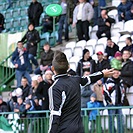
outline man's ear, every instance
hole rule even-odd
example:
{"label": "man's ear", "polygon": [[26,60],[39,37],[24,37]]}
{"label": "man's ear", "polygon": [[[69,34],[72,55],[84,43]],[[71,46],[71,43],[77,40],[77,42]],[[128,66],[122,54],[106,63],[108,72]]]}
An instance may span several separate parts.
{"label": "man's ear", "polygon": [[51,70],[54,72],[55,71],[54,66],[51,66]]}
{"label": "man's ear", "polygon": [[56,76],[57,73],[55,71],[54,66],[51,66],[51,69]]}

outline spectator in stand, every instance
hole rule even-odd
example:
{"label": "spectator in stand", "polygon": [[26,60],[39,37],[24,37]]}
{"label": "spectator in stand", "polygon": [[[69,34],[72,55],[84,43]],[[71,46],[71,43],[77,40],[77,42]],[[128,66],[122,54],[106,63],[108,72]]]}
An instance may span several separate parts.
{"label": "spectator in stand", "polygon": [[41,53],[41,57],[39,58],[41,58],[40,65],[34,72],[36,74],[40,74],[43,73],[41,74],[45,73],[46,70],[51,67],[54,54],[53,50],[51,50],[49,43],[45,43],[43,47],[44,51]]}
{"label": "spectator in stand", "polygon": [[[93,92],[91,89],[90,85],[88,84],[84,86],[81,86],[81,108],[87,108],[87,102],[91,101],[90,100],[90,97]],[[87,71],[85,71],[83,75],[85,77],[89,76],[91,74]]]}
{"label": "spectator in stand", "polygon": [[52,84],[53,84],[52,75],[53,77],[53,72],[51,70],[47,70],[43,76],[44,82],[43,95],[43,97],[42,106],[43,104],[42,109],[45,110],[49,110],[49,100],[48,91]]}
{"label": "spectator in stand", "polygon": [[86,71],[90,72],[91,74],[91,69],[93,61],[91,55],[90,57],[90,53],[88,49],[84,49],[83,51],[83,55],[82,58],[78,63],[78,65],[76,71],[77,75],[82,76],[84,75],[82,74]]}
{"label": "spectator in stand", "polygon": [[[39,32],[36,30],[33,23],[30,23],[28,26],[28,30],[24,36],[21,41],[24,43],[26,42],[26,46],[29,53],[28,57],[30,61],[33,61],[31,62],[35,65],[36,69],[38,67],[38,63],[36,59],[35,58],[37,51],[37,45],[40,40]],[[32,65],[33,64],[29,63],[29,67],[28,70],[29,68],[29,73],[32,73]]]}
{"label": "spectator in stand", "polygon": [[8,4],[7,10],[8,9],[12,7],[12,0],[7,0]]}
{"label": "spectator in stand", "polygon": [[110,61],[111,67],[119,68],[117,69],[121,70],[122,66],[122,56],[121,52],[117,51],[115,54],[114,58],[110,60],[112,61]]}
{"label": "spectator in stand", "polygon": [[[36,96],[34,97],[33,98],[33,99],[35,103],[35,108],[38,112],[38,110],[42,110],[42,106],[40,105],[39,104],[39,100]],[[39,116],[41,116],[40,113]]]}
{"label": "spectator in stand", "polygon": [[29,95],[30,93],[31,98],[28,99],[32,99],[33,97],[39,95],[37,94],[38,86],[39,85],[37,79],[32,79],[31,87],[30,90]]}
{"label": "spectator in stand", "polygon": [[107,38],[111,38],[111,31],[110,33],[112,23],[115,23],[115,20],[107,15],[107,11],[106,10],[102,10],[101,13],[101,15],[98,19],[98,23],[97,21],[98,25],[98,29],[96,34],[99,40],[101,38],[103,33],[105,33],[105,34]]}
{"label": "spectator in stand", "polygon": [[5,18],[4,18],[3,14],[0,13],[0,34],[4,29],[4,22]]}
{"label": "spectator in stand", "polygon": [[0,94],[0,112],[8,112],[8,107],[6,102],[2,100],[4,99],[3,98]]}
{"label": "spectator in stand", "polygon": [[128,15],[131,9],[132,3],[130,1],[126,0],[121,0],[121,3],[119,4],[117,8],[118,12],[118,17],[119,21],[125,20],[123,21],[125,21],[127,17],[127,13]]}
{"label": "spectator in stand", "polygon": [[[90,110],[89,119],[91,121],[90,132],[90,133],[94,133],[95,131],[96,117],[98,115],[98,111],[96,110],[92,110],[91,112]],[[100,107],[100,103],[96,101],[97,97],[98,96],[94,93],[93,93],[90,98],[90,100],[87,104],[87,108],[96,108]]]}
{"label": "spectator in stand", "polygon": [[40,17],[43,11],[43,7],[42,7],[41,3],[40,3],[36,0],[32,0],[32,1],[28,9],[28,12],[29,22],[34,24],[36,28],[38,25],[39,27],[39,23]]}
{"label": "spectator in stand", "polygon": [[[123,80],[120,77],[120,71],[115,68],[114,66],[114,75],[113,73],[112,77],[108,78],[104,86],[104,94],[105,102],[108,107],[117,107],[122,106],[125,94],[125,89],[123,84]],[[117,129],[118,133],[124,133],[124,123],[123,118],[122,109],[108,109],[109,119],[109,129],[110,133],[112,133],[116,131],[115,128],[114,121],[114,117],[116,114],[117,122],[117,126],[118,124]],[[126,71],[125,72],[126,74]]]}
{"label": "spectator in stand", "polygon": [[103,87],[104,83],[103,85],[103,79],[98,80],[93,86],[93,89],[92,89],[96,95],[98,97],[96,99],[99,104],[100,107],[103,107],[104,106],[103,101]]}
{"label": "spectator in stand", "polygon": [[[102,70],[111,68],[110,65],[109,61],[105,59],[104,60],[104,56],[102,52],[100,51],[96,53],[97,55],[98,60],[96,61],[94,61],[96,62],[92,64],[92,71],[95,72],[102,71]],[[103,84],[106,80],[106,78],[103,78]]]}
{"label": "spectator in stand", "polygon": [[122,54],[124,50],[129,50],[127,51],[133,52],[133,48],[132,39],[131,37],[127,37],[125,42],[126,44],[126,46],[122,48],[121,52]]}
{"label": "spectator in stand", "polygon": [[125,21],[132,20],[133,20],[133,4],[129,12],[127,12],[125,17]]}
{"label": "spectator in stand", "polygon": [[68,5],[66,0],[61,0],[61,4],[60,4],[62,8],[62,14],[60,15],[59,22],[58,37],[58,43],[56,44],[62,44],[62,38],[63,28],[65,25],[65,30],[63,31],[65,31],[64,35],[65,33],[65,40],[68,41],[69,39],[69,31],[68,26],[69,28],[68,21],[68,16],[67,12],[68,8]]}
{"label": "spectator in stand", "polygon": [[132,61],[129,59],[131,55],[131,52],[127,50],[124,50],[122,54],[122,64],[121,75],[120,75],[124,82],[125,88],[128,88],[126,87],[130,88],[133,84],[133,61]]}
{"label": "spectator in stand", "polygon": [[28,65],[29,67],[29,62],[28,53],[27,49],[23,47],[23,42],[19,41],[17,44],[17,48],[15,50],[12,55],[11,61],[15,67],[15,74],[17,82],[17,87],[21,86],[21,81],[22,77],[26,77],[28,81],[29,84],[31,84],[31,78],[27,70]]}
{"label": "spectator in stand", "polygon": [[119,52],[119,46],[117,45],[113,42],[112,41],[111,39],[107,39],[107,45],[105,49],[105,53],[107,53],[107,54],[109,58],[109,59],[113,57],[114,57],[115,54],[118,50]]}
{"label": "spectator in stand", "polygon": [[88,26],[89,28],[89,23],[91,20],[93,16],[94,12],[92,5],[90,4],[85,0],[79,0],[79,2],[75,8],[73,14],[73,24],[74,28],[76,25],[78,40],[81,41],[79,40],[84,40],[88,41],[89,39],[89,30]]}
{"label": "spectator in stand", "polygon": [[46,14],[42,20],[42,33],[49,32],[47,31],[52,31],[53,29],[53,17],[51,17],[47,15]]}
{"label": "spectator in stand", "polygon": [[30,89],[31,87],[28,83],[28,81],[26,77],[22,77],[21,84],[20,88],[22,89],[22,97],[24,102],[25,100],[29,95]]}
{"label": "spectator in stand", "polygon": [[[20,113],[24,112],[25,108],[25,105],[23,101],[23,98],[21,96],[17,98],[17,102],[14,106],[14,112],[19,113],[20,111]],[[24,114],[20,114],[20,118],[24,117]]]}
{"label": "spectator in stand", "polygon": [[96,72],[101,71],[105,69],[109,69],[110,68],[110,64],[109,64],[108,60],[103,59],[103,53],[100,51],[96,53],[97,55],[98,61],[95,61],[94,66],[93,64],[92,69],[95,69],[92,71]]}

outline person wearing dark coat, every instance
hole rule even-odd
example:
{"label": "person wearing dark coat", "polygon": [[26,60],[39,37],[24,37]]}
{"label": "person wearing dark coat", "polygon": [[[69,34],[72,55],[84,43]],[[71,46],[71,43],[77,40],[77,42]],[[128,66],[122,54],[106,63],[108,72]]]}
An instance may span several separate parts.
{"label": "person wearing dark coat", "polygon": [[42,7],[41,3],[40,3],[36,0],[32,0],[32,1],[28,9],[28,12],[29,22],[34,24],[36,28],[38,25],[39,27],[39,23],[40,17],[43,11],[43,7]]}
{"label": "person wearing dark coat", "polygon": [[3,14],[0,13],[0,33],[1,33],[3,29],[4,31],[4,22],[5,18],[4,18]]}
{"label": "person wearing dark coat", "polygon": [[125,19],[126,21],[131,20],[133,20],[133,4],[129,12],[126,13]]}
{"label": "person wearing dark coat", "polygon": [[49,43],[45,43],[47,44],[44,44],[43,49],[45,50],[41,53],[41,57],[39,58],[41,58],[40,65],[39,67],[35,69],[34,73],[37,74],[46,73],[44,72],[48,69],[50,69],[50,67],[51,67],[54,54],[54,52],[55,51],[51,50]]}
{"label": "person wearing dark coat", "polygon": [[105,54],[106,52],[108,57],[111,56],[109,57],[114,57],[115,54],[118,50],[119,52],[119,46],[117,45],[113,42],[111,41],[113,40],[109,39],[107,41],[107,45],[105,49]]}
{"label": "person wearing dark coat", "polygon": [[42,31],[43,33],[48,32],[53,30],[53,17],[51,17],[47,15],[46,14],[42,20],[42,27],[43,25]]}
{"label": "person wearing dark coat", "polygon": [[108,61],[108,60],[103,59],[103,54],[100,50],[99,52],[97,52],[98,61],[96,62],[95,63],[93,67],[91,68],[96,69],[94,71],[96,72],[101,71],[105,69],[110,69],[111,67]]}
{"label": "person wearing dark coat", "polygon": [[102,10],[101,13],[101,15],[98,19],[98,23],[97,21],[98,25],[98,29],[96,34],[99,40],[101,38],[103,33],[105,33],[105,34],[107,38],[111,38],[111,31],[110,33],[112,23],[115,23],[115,20],[107,15],[107,11],[106,10]]}
{"label": "person wearing dark coat", "polygon": [[[24,43],[26,43],[27,50],[29,51],[29,55],[28,56],[29,60],[31,60],[33,64],[37,67],[38,67],[38,63],[36,59],[35,58],[37,51],[37,45],[40,40],[39,32],[36,30],[33,23],[30,23],[28,26],[28,30],[24,36],[21,41]],[[29,67],[29,72],[32,72],[32,65],[30,62]]]}
{"label": "person wearing dark coat", "polygon": [[3,100],[2,96],[0,96],[0,112],[8,112],[8,107],[6,102],[4,101]]}
{"label": "person wearing dark coat", "polygon": [[91,58],[90,53],[88,49],[84,49],[83,51],[83,55],[82,58],[78,63],[78,65],[76,71],[77,75],[82,76],[84,75],[82,74],[86,71],[92,72],[91,71],[91,66],[92,56]]}
{"label": "person wearing dark coat", "polygon": [[42,108],[44,110],[49,110],[49,100],[48,91],[52,84],[53,84],[52,75],[53,77],[53,72],[51,70],[47,70],[43,76],[44,80],[43,87],[44,85],[43,91],[43,95]]}
{"label": "person wearing dark coat", "polygon": [[23,77],[21,81],[21,86],[20,87],[22,90],[22,96],[24,102],[25,100],[29,95],[29,92],[31,87],[28,83],[28,81],[26,77]]}
{"label": "person wearing dark coat", "polygon": [[15,74],[17,82],[17,87],[21,86],[21,80],[23,76],[27,78],[29,84],[31,84],[31,78],[27,70],[27,69],[29,65],[28,53],[27,49],[23,47],[23,42],[19,41],[17,44],[17,48],[15,50],[12,55],[11,61],[12,63],[15,67]]}
{"label": "person wearing dark coat", "polygon": [[132,4],[130,1],[126,0],[121,0],[121,2],[118,6],[117,8],[118,12],[118,17],[119,21],[126,20],[127,15],[130,11]]}
{"label": "person wearing dark coat", "polygon": [[121,52],[122,54],[124,50],[127,50],[131,52],[132,53],[133,52],[133,48],[132,39],[131,37],[127,37],[125,42],[126,44],[126,46],[122,48]]}
{"label": "person wearing dark coat", "polygon": [[129,88],[130,87],[133,85],[133,61],[132,61],[129,59],[131,55],[131,52],[127,50],[124,50],[122,56],[122,64],[121,75],[120,75],[124,82],[124,85]]}

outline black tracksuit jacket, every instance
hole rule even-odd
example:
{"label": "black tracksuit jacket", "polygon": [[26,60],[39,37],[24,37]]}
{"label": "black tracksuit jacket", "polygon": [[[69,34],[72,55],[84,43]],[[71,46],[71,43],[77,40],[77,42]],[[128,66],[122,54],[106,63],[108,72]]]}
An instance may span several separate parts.
{"label": "black tracksuit jacket", "polygon": [[49,88],[49,99],[50,105],[49,103],[50,111],[50,122],[49,129],[48,133],[84,133],[82,122],[80,114],[81,110],[81,93],[80,84],[82,85],[93,83],[102,78],[103,77],[103,73],[101,72],[97,72],[85,78],[82,78],[78,76],[69,76],[66,74],[56,75],[54,84]]}

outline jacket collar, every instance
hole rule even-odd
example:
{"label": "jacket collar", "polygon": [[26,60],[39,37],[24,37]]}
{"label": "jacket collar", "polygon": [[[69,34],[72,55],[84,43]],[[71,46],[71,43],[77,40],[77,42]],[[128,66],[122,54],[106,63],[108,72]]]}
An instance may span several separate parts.
{"label": "jacket collar", "polygon": [[65,77],[69,76],[66,74],[58,74],[60,75],[55,75],[54,79],[56,80],[56,79]]}

